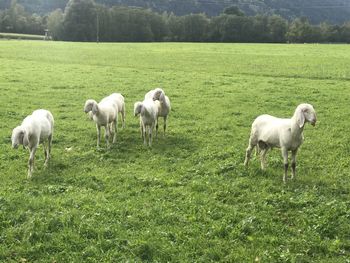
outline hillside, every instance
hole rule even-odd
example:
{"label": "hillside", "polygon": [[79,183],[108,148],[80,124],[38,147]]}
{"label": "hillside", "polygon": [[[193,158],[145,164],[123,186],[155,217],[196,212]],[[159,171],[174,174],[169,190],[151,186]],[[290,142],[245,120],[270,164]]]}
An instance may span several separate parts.
{"label": "hillside", "polygon": [[[172,12],[178,15],[183,15],[191,13],[205,13],[210,16],[218,15],[226,7],[234,4],[239,6],[248,15],[254,15],[259,13],[266,14],[278,14],[288,19],[292,19],[296,17],[305,16],[313,23],[319,23],[323,21],[328,21],[334,23],[341,24],[348,20],[350,16],[350,2],[347,0],[310,0],[306,1],[302,0],[216,0],[96,0],[97,3],[104,4],[109,6],[116,5],[123,5],[150,8],[159,12],[167,11]],[[68,0],[18,0],[19,3],[25,6],[27,10],[33,13],[45,14],[57,8],[64,8]],[[3,9],[9,6],[11,0],[5,0],[0,2],[0,8]]]}

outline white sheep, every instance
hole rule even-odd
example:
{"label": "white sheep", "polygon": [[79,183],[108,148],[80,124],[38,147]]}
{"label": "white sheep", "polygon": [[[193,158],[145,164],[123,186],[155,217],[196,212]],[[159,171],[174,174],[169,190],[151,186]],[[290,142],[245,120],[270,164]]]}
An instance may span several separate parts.
{"label": "white sheep", "polygon": [[169,112],[170,114],[171,106],[170,101],[168,97],[169,96],[166,96],[164,91],[160,88],[156,88],[158,89],[153,90],[153,95],[152,99],[155,101],[157,100],[160,102],[159,105],[158,113],[157,118],[156,132],[156,136],[157,138],[158,128],[158,117],[163,117],[164,121],[163,127],[164,129],[164,136],[165,134],[167,123],[167,119]]}
{"label": "white sheep", "polygon": [[308,122],[314,126],[316,123],[316,113],[312,105],[308,104],[300,104],[296,109],[293,116],[289,119],[279,118],[268,115],[259,115],[254,121],[252,125],[248,148],[246,149],[245,166],[247,166],[252,152],[255,146],[259,152],[260,150],[261,164],[261,168],[265,170],[266,164],[266,155],[268,150],[276,147],[281,148],[284,164],[284,174],[283,181],[286,182],[288,169],[288,151],[291,151],[292,155],[292,180],[296,174],[296,155],[299,148],[303,141],[303,131],[305,123]]}
{"label": "white sheep", "polygon": [[157,89],[154,89],[149,91],[145,94],[144,99],[145,100],[153,99],[154,94],[156,90]]}
{"label": "white sheep", "polygon": [[[122,114],[121,115],[122,121],[122,128],[125,128],[125,113],[126,115],[125,108],[125,100],[123,96],[119,93],[114,93],[109,96],[106,98],[113,100],[117,104],[118,108],[118,113]],[[118,122],[118,119],[117,120]]]}
{"label": "white sheep", "polygon": [[152,146],[152,137],[153,129],[157,124],[157,118],[159,105],[159,101],[154,101],[151,99],[147,99],[142,102],[136,102],[134,105],[134,116],[136,116],[140,114],[140,125],[141,135],[143,139],[145,145],[147,145],[146,139],[147,133],[147,127],[148,129],[148,138],[149,136],[148,142],[149,146]]}
{"label": "white sheep", "polygon": [[[31,178],[34,167],[34,159],[36,150],[40,143],[42,143],[44,148],[45,159],[44,166],[47,166],[50,158],[51,152],[53,133],[54,123],[54,119],[52,115],[49,111],[42,109],[35,111],[24,119],[21,125],[13,129],[11,139],[12,143],[12,147],[16,149],[19,145],[23,145],[23,147],[28,147],[30,154],[28,165],[28,178]],[[45,145],[47,141],[48,145]]]}
{"label": "white sheep", "polygon": [[117,127],[118,119],[118,111],[122,114],[123,127],[125,127],[125,110],[124,97],[118,93],[114,93],[109,96],[104,98],[98,104],[95,100],[89,99],[86,102],[84,108],[85,113],[89,113],[90,118],[92,117],[96,124],[97,134],[97,147],[101,146],[100,145],[100,140],[101,126],[105,127],[105,139],[108,148],[109,146],[109,138],[111,134],[113,137],[113,144],[116,140]]}

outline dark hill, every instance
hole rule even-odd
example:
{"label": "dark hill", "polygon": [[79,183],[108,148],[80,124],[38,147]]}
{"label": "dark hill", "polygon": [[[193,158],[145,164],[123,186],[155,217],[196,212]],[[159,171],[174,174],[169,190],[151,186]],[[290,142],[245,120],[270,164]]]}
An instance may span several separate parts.
{"label": "dark hill", "polygon": [[[96,0],[97,3],[104,4],[108,6],[117,5],[135,6],[139,7],[150,8],[155,11],[162,12],[166,11],[175,13],[177,15],[183,15],[193,13],[205,13],[209,16],[214,16],[220,14],[225,7],[233,5],[238,5],[247,15],[264,14],[278,14],[290,20],[296,17],[300,17],[304,16],[308,18],[310,22],[318,24],[323,21],[328,21],[332,23],[342,24],[346,21],[350,20],[350,0]],[[17,0],[17,2],[25,7],[28,12],[43,14],[48,13],[58,8],[64,9],[68,0]],[[0,0],[0,10],[9,6],[11,0]]]}

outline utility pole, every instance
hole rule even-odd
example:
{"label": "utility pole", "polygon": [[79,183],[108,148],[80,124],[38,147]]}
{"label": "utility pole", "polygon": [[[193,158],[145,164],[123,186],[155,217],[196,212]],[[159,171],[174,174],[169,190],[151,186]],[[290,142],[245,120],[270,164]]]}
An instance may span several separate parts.
{"label": "utility pole", "polygon": [[96,42],[99,43],[99,18],[98,9],[96,9]]}

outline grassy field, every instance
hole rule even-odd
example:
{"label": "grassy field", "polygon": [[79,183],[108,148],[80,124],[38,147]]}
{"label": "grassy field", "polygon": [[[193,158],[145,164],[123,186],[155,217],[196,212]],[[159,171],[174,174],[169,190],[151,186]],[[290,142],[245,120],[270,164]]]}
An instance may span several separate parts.
{"label": "grassy field", "polygon": [[[208,262],[213,261],[236,262],[350,262],[350,136],[350,45],[184,44],[98,44],[22,41],[1,41],[0,46],[0,175],[0,262],[113,262],[138,261],[161,262]],[[284,185],[282,181],[283,169],[282,159],[277,149],[268,154],[268,170],[261,172],[258,160],[254,157],[248,170],[243,164],[251,123],[257,115],[264,113],[287,117],[292,115],[296,106],[303,102],[313,103],[319,120],[315,128],[308,124],[304,132],[305,140],[298,154],[297,179]],[[26,179],[28,152],[22,149],[11,150],[11,131],[26,116],[38,108],[49,109],[55,116],[55,130],[52,159],[48,170],[43,168],[44,155],[41,148],[37,151],[35,172],[31,181]],[[98,100],[113,92],[120,92],[126,97],[127,119],[125,130],[119,128],[118,141],[111,149],[96,150],[96,133],[94,125],[83,113],[84,101],[90,97]],[[147,91],[161,85],[171,99],[173,110],[169,118],[168,135],[164,138],[160,136],[151,149],[143,146],[138,129],[138,119],[132,116],[134,102],[141,100]]]}

